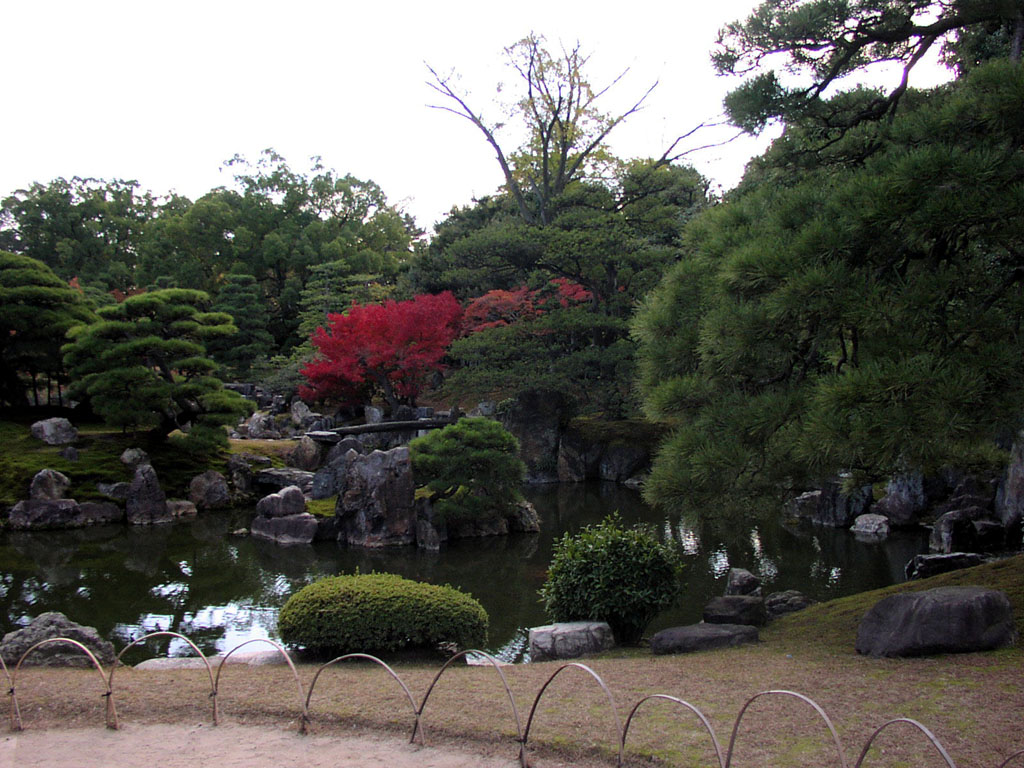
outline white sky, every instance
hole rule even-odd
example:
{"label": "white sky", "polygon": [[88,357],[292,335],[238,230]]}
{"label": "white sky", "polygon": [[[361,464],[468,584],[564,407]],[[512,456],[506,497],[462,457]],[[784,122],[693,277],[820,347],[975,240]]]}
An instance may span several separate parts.
{"label": "white sky", "polygon": [[[498,118],[492,103],[496,82],[513,79],[504,65],[503,49],[533,31],[546,36],[551,47],[578,42],[592,55],[588,71],[593,85],[603,85],[628,66],[631,71],[606,100],[606,111],[627,107],[655,80],[661,81],[644,110],[612,133],[611,147],[621,158],[656,156],[678,135],[721,112],[721,99],[738,81],[715,77],[708,58],[719,26],[748,14],[756,0],[591,2],[525,0],[510,4],[458,0],[370,2],[190,0],[13,1],[3,4],[0,44],[4,113],[0,126],[0,197],[36,181],[75,176],[134,179],[157,194],[175,191],[193,198],[232,180],[220,165],[237,152],[254,160],[262,149],[273,146],[295,170],[308,170],[308,157],[320,154],[326,167],[376,182],[427,231],[453,206],[495,191],[503,179],[492,152],[472,124],[426,105],[441,102],[428,87],[425,60],[440,71],[458,71],[474,108]],[[746,140],[691,156],[692,163],[726,189],[739,180],[745,161],[765,143]],[[713,137],[696,136],[693,147]]]}

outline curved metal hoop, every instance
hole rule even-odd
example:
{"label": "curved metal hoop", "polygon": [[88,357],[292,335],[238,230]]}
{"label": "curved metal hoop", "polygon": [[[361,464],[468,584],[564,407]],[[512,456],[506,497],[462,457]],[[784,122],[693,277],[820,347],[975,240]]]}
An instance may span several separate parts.
{"label": "curved metal hoop", "polygon": [[604,692],[608,701],[616,722],[618,747],[617,766],[621,767],[623,755],[623,727],[612,694],[601,677],[589,667],[581,663],[574,662],[560,666],[547,680],[538,692],[531,708],[523,736],[521,753],[524,761],[530,731],[538,705],[546,690],[560,673],[569,668],[578,668],[590,675],[598,684]]}
{"label": "curved metal hoop", "polygon": [[[899,723],[907,723],[919,730],[930,741],[949,768],[956,768],[955,764],[935,735],[927,728],[917,721],[909,718],[896,718],[885,723],[876,729],[864,746],[854,768],[860,768],[875,739],[890,726]],[[1024,754],[1023,751],[1016,754]]]}
{"label": "curved metal hoop", "polygon": [[526,768],[525,751],[525,745],[519,712],[506,678],[499,662],[492,655],[480,650],[473,649],[459,652],[446,661],[434,678],[424,696],[417,713],[416,722],[409,742],[414,744],[417,733],[420,729],[422,715],[431,694],[442,675],[458,659],[467,657],[471,654],[481,656],[497,671],[509,701],[517,730],[517,741],[520,745],[519,758],[522,768]]}
{"label": "curved metal hoop", "polygon": [[309,718],[306,703],[305,691],[293,662],[282,646],[268,639],[262,638],[257,638],[242,643],[231,650],[222,658],[218,666],[214,684],[214,696],[216,697],[219,691],[219,684],[221,673],[228,659],[237,651],[247,645],[254,643],[264,643],[270,645],[283,656],[293,675],[298,690],[301,715],[300,716],[299,734],[306,734]]}
{"label": "curved metal hoop", "polygon": [[116,658],[115,662],[110,671],[108,681],[108,689],[113,691],[113,680],[116,669],[120,666],[122,657],[130,648],[143,642],[148,639],[159,636],[167,636],[179,638],[188,644],[202,660],[208,673],[211,689],[210,695],[213,710],[212,717],[214,726],[218,725],[218,713],[217,692],[212,669],[208,659],[193,641],[184,635],[170,631],[157,631],[137,638],[123,648]]}
{"label": "curved metal hoop", "polygon": [[673,702],[687,709],[698,717],[711,739],[720,768],[725,768],[725,762],[719,741],[712,726],[704,714],[696,707],[690,703],[673,696],[662,694],[654,694],[645,697],[636,703],[627,718],[622,734],[622,744],[620,753],[624,754],[626,741],[631,723],[640,707],[647,701],[658,699]]}
{"label": "curved metal hoop", "polygon": [[78,648],[86,654],[100,675],[106,690],[103,695],[106,700],[105,711],[106,727],[115,731],[119,727],[111,690],[106,676],[101,665],[94,654],[84,644],[70,638],[58,637],[60,638],[48,638],[36,643],[26,650],[19,659],[13,673],[10,677],[10,693],[12,701],[11,720],[12,729],[17,731],[24,730],[17,701],[15,679],[24,661],[33,651],[42,646],[55,643],[66,643]]}
{"label": "curved metal hoop", "polygon": [[1005,768],[1010,762],[1019,757],[1024,756],[1024,750],[1019,750],[1008,757],[998,768]]}
{"label": "curved metal hoop", "polygon": [[[308,693],[305,700],[305,709],[308,714],[310,702],[317,682],[322,672],[336,663],[351,659],[361,659],[370,661],[380,665],[400,685],[409,701],[415,720],[413,738],[415,738],[416,728],[419,723],[419,712],[416,707],[415,701],[409,689],[401,678],[390,666],[380,659],[372,655],[361,653],[352,653],[337,657],[325,663],[318,668],[310,684]],[[421,735],[421,745],[425,744]]]}
{"label": "curved metal hoop", "polygon": [[831,733],[839,761],[840,768],[847,768],[846,762],[842,746],[835,728],[829,717],[817,703],[805,695],[787,690],[770,690],[758,693],[747,700],[736,719],[731,736],[724,768],[729,768],[733,756],[735,744],[741,722],[747,710],[753,702],[759,698],[767,696],[785,696],[795,698],[811,706],[819,715],[825,723]]}

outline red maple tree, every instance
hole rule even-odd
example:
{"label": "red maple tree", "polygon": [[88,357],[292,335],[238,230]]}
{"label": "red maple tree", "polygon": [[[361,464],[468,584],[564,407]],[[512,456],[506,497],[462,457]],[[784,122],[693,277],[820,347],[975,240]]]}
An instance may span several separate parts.
{"label": "red maple tree", "polygon": [[485,329],[513,324],[518,321],[536,318],[555,306],[562,308],[592,300],[593,294],[580,285],[565,278],[554,278],[540,289],[532,290],[525,286],[512,290],[493,290],[469,302],[463,315],[462,324],[462,333],[467,336]]}
{"label": "red maple tree", "polygon": [[317,328],[311,339],[318,355],[301,370],[308,383],[299,390],[302,397],[309,400],[333,400],[341,402],[368,402],[379,392],[393,409],[402,403],[413,404],[431,372],[443,369],[441,360],[458,331],[462,310],[450,291],[436,295],[421,294],[408,301],[361,305],[354,303],[346,314],[328,314],[328,328]]}

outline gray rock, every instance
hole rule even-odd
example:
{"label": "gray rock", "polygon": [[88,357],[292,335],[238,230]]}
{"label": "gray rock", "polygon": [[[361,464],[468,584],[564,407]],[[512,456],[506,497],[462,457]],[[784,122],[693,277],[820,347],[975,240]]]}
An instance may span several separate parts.
{"label": "gray rock", "polygon": [[598,466],[598,479],[619,483],[624,481],[648,467],[650,463],[649,445],[634,443],[627,444],[617,442],[605,445]]}
{"label": "gray rock", "polygon": [[281,545],[308,544],[315,540],[318,527],[317,519],[311,514],[306,513],[282,517],[257,517],[252,521],[250,532],[253,537],[269,540]]}
{"label": "gray rock", "polygon": [[172,518],[166,504],[166,496],[160,485],[155,471],[151,465],[143,464],[136,468],[134,477],[131,483],[126,501],[126,518],[129,523],[140,525],[155,524],[171,522]]}
{"label": "gray rock", "polygon": [[756,626],[763,626],[767,620],[767,616],[764,601],[761,597],[749,595],[732,595],[712,598],[705,606],[703,610],[703,619],[706,623],[723,624],[740,624]]}
{"label": "gray rock", "polygon": [[293,468],[272,468],[260,470],[255,476],[253,483],[254,490],[266,493],[277,491],[292,485],[299,487],[305,495],[311,493],[314,473]]}
{"label": "gray rock", "polygon": [[885,495],[872,506],[872,512],[887,517],[893,527],[908,527],[918,524],[921,513],[927,508],[924,477],[919,471],[894,476],[887,485]]}
{"label": "gray rock", "polygon": [[256,470],[270,468],[272,461],[267,457],[249,453],[231,455],[227,462],[227,470],[235,493],[243,497],[248,496],[254,492]]}
{"label": "gray rock", "polygon": [[655,655],[686,653],[741,645],[759,641],[759,634],[756,627],[748,625],[702,623],[688,626],[670,628],[656,633],[651,639],[650,646]]}
{"label": "gray rock", "polygon": [[316,471],[321,463],[324,451],[322,445],[308,436],[304,435],[289,453],[287,459],[288,465],[304,471]]}
{"label": "gray rock", "polygon": [[995,514],[1005,528],[1018,528],[1024,519],[1024,433],[1019,433],[1012,446],[1009,461],[1004,476],[998,486],[994,506]]}
{"label": "gray rock", "polygon": [[125,519],[125,512],[123,508],[116,504],[109,502],[84,502],[79,505],[80,515],[83,525],[122,523]]}
{"label": "gray rock", "polygon": [[[26,627],[6,634],[0,642],[0,655],[9,667],[15,665],[26,651],[34,645],[45,640],[62,637],[77,641],[89,649],[104,667],[111,665],[116,658],[113,645],[101,637],[95,628],[80,625],[68,619],[63,613],[50,612],[39,615]],[[69,643],[53,642],[35,649],[24,661],[25,666],[48,666],[91,667],[92,663],[86,654],[79,648]]]}
{"label": "gray rock", "polygon": [[414,415],[417,420],[422,419],[431,419],[434,415],[434,409],[431,407],[416,407],[414,410]]}
{"label": "gray rock", "polygon": [[519,394],[511,408],[504,410],[501,416],[501,424],[518,439],[520,444],[520,457],[527,466],[526,482],[532,484],[558,482],[558,452],[561,432],[570,415],[570,404],[562,393],[551,390],[529,390]]}
{"label": "gray rock", "polygon": [[508,518],[508,528],[510,532],[537,533],[540,531],[540,518],[534,506],[529,501],[521,500],[514,505],[512,513]]}
{"label": "gray rock", "polygon": [[905,568],[906,579],[922,579],[943,573],[983,564],[984,559],[980,554],[959,552],[944,554],[916,555],[908,562]]}
{"label": "gray rock", "polygon": [[66,460],[73,462],[77,462],[79,459],[79,451],[73,445],[65,445],[60,451],[59,455]]}
{"label": "gray rock", "polygon": [[875,541],[882,541],[888,537],[890,529],[890,519],[884,515],[868,513],[857,517],[850,529],[859,540],[874,542]]}
{"label": "gray rock", "polygon": [[225,476],[215,470],[208,470],[203,473],[192,478],[189,485],[189,499],[198,509],[214,509],[228,507],[231,503],[231,496]]}
{"label": "gray rock", "polygon": [[143,450],[137,447],[133,447],[125,450],[120,457],[120,461],[128,468],[133,470],[139,466],[151,463],[148,454]]}
{"label": "gray rock", "polygon": [[383,409],[373,406],[367,405],[364,409],[365,424],[378,424],[384,422],[384,413]]}
{"label": "gray rock", "polygon": [[805,609],[817,602],[796,590],[787,590],[771,593],[765,597],[765,608],[769,619],[774,619],[790,613]]}
{"label": "gray rock", "polygon": [[292,423],[296,426],[304,429],[320,418],[320,414],[312,412],[308,405],[301,400],[294,400],[291,405],[290,410],[290,415]]}
{"label": "gray rock", "polygon": [[986,511],[979,507],[967,507],[946,512],[936,520],[929,538],[929,548],[931,552],[946,554],[959,551],[971,551],[975,549],[976,539],[976,530],[973,522],[985,516]]}
{"label": "gray rock", "polygon": [[788,514],[792,517],[803,519],[811,519],[814,515],[821,502],[823,494],[822,490],[812,490],[804,493],[795,498],[790,500],[786,506]]}
{"label": "gray rock", "polygon": [[761,598],[761,580],[756,576],[747,570],[740,568],[731,568],[728,574],[725,595],[751,595]]}
{"label": "gray rock", "polygon": [[858,653],[878,657],[914,656],[991,650],[1012,645],[1016,636],[1009,599],[1004,592],[978,587],[943,587],[929,590],[892,595],[875,604],[865,615],[859,626],[855,646]]}
{"label": "gray rock", "polygon": [[386,452],[375,451],[367,455],[348,454],[351,458],[347,467],[344,493],[339,496],[335,512],[341,523],[340,541],[352,546],[377,547],[413,544],[415,540],[417,515],[414,503],[414,486],[408,447],[399,447]]}
{"label": "gray rock", "polygon": [[34,499],[18,502],[9,512],[8,525],[12,530],[32,530],[82,527],[81,511],[77,501],[70,499]]}
{"label": "gray rock", "polygon": [[262,411],[256,411],[249,419],[246,424],[248,436],[252,439],[279,439],[281,435],[274,418],[272,414]]}
{"label": "gray rock", "polygon": [[471,417],[475,416],[489,418],[494,418],[497,410],[495,401],[488,400],[486,401],[479,402],[476,407],[470,411],[467,415]]}
{"label": "gray rock", "polygon": [[848,494],[842,491],[842,477],[841,479],[828,483],[822,490],[822,494],[819,505],[811,519],[813,523],[835,527],[849,527],[857,517],[867,512],[870,508],[873,496],[871,486],[867,485],[857,488]]}
{"label": "gray rock", "polygon": [[29,497],[33,500],[53,500],[66,498],[66,492],[70,486],[70,480],[64,474],[52,469],[41,469],[32,479],[29,491]]}
{"label": "gray rock", "polygon": [[196,518],[198,511],[196,505],[192,502],[187,500],[168,500],[166,503],[168,512],[173,519]]}
{"label": "gray rock", "polygon": [[508,522],[504,517],[496,516],[492,517],[460,521],[448,521],[446,526],[448,539],[485,537],[499,535],[506,535],[509,531]]}
{"label": "gray rock", "polygon": [[106,496],[123,501],[127,499],[130,490],[131,484],[127,482],[105,483],[97,483],[97,488],[99,492]]}
{"label": "gray rock", "polygon": [[275,518],[298,515],[306,512],[306,501],[301,489],[296,486],[290,486],[263,498],[256,504],[256,512],[258,517]]}
{"label": "gray rock", "polygon": [[532,661],[540,661],[577,658],[587,654],[597,653],[614,647],[614,638],[610,626],[604,622],[580,622],[558,623],[529,629],[529,648]]}
{"label": "gray rock", "polygon": [[42,441],[48,445],[64,445],[74,442],[78,436],[77,430],[67,418],[56,417],[35,422],[31,425],[30,430],[33,437]]}
{"label": "gray rock", "polygon": [[358,438],[352,436],[348,436],[343,438],[337,443],[331,446],[325,458],[325,465],[333,462],[347,454],[349,450],[355,450],[357,454],[362,454],[367,452],[364,445]]}
{"label": "gray rock", "polygon": [[[336,454],[332,448],[328,456],[334,455],[334,458],[329,460],[327,464],[316,472],[312,481],[311,494],[312,499],[326,499],[344,492],[349,460],[345,454]],[[354,449],[350,448],[353,457],[360,454]],[[354,440],[358,444],[361,448],[361,444]]]}
{"label": "gray rock", "polygon": [[557,458],[557,475],[560,482],[582,482],[587,479],[598,477],[601,459],[604,448],[602,444],[587,440],[579,430],[571,427],[560,436]]}

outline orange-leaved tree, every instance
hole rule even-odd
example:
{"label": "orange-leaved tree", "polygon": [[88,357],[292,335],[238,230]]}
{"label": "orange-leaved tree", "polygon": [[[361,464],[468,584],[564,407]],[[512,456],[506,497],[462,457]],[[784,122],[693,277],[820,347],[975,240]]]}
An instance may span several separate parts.
{"label": "orange-leaved tree", "polygon": [[413,404],[431,373],[443,369],[442,358],[458,331],[462,310],[450,291],[437,295],[421,294],[408,301],[361,305],[355,302],[345,314],[328,314],[328,328],[318,328],[311,339],[317,351],[317,357],[301,370],[308,384],[299,390],[302,397],[309,400],[330,400],[349,403],[370,401],[375,394],[380,394],[393,409],[402,404]]}

